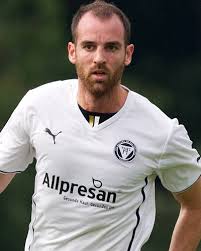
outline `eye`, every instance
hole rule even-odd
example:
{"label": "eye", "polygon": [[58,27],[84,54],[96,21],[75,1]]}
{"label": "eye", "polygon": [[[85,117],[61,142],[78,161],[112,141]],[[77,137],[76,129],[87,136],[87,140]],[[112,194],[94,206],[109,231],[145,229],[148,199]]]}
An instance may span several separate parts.
{"label": "eye", "polygon": [[114,44],[110,44],[106,46],[106,48],[108,51],[115,52],[117,49],[118,51],[118,46]]}
{"label": "eye", "polygon": [[88,51],[90,51],[94,50],[95,46],[91,44],[87,44],[83,45],[83,48]]}

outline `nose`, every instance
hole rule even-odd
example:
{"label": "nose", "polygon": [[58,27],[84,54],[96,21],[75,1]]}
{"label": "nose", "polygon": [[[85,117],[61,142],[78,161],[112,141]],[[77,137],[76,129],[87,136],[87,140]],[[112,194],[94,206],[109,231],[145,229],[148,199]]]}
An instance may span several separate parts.
{"label": "nose", "polygon": [[104,52],[102,48],[97,48],[97,50],[95,52],[94,59],[94,63],[97,64],[105,64],[106,62],[106,60]]}

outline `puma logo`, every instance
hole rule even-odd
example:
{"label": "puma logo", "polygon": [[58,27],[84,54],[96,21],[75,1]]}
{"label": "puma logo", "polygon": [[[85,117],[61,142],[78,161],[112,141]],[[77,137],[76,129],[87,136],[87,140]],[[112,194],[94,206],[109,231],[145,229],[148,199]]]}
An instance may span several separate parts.
{"label": "puma logo", "polygon": [[50,129],[46,128],[45,127],[45,132],[46,132],[51,136],[53,137],[53,141],[55,145],[56,143],[56,136],[57,136],[61,133],[63,132],[61,131],[56,134],[53,134]]}

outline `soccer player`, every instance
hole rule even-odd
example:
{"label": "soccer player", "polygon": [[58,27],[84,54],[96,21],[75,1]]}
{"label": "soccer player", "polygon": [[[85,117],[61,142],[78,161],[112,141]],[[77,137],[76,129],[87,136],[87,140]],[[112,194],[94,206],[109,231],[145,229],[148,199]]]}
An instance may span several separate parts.
{"label": "soccer player", "polygon": [[155,212],[155,193],[154,182],[158,175],[163,185],[172,193],[181,206],[180,213],[171,240],[169,251],[195,251],[199,243],[201,235],[201,172],[200,158],[198,152],[192,148],[192,144],[184,127],[175,119],[170,119],[163,112],[144,97],[130,90],[122,84],[121,79],[125,66],[130,64],[135,45],[130,44],[130,24],[124,13],[118,7],[100,0],[79,8],[72,22],[72,29],[73,41],[68,43],[68,54],[70,62],[75,65],[78,79],[53,82],[29,91],[22,100],[13,113],[0,135],[0,191],[4,190],[15,174],[24,171],[35,157],[36,161],[35,191],[33,197],[31,221],[25,246],[25,251],[139,251],[150,236],[154,224]]}

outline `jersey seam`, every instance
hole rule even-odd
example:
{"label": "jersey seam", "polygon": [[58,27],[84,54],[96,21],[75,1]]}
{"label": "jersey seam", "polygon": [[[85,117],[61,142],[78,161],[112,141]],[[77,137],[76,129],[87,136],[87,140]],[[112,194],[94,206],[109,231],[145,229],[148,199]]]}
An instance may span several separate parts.
{"label": "jersey seam", "polygon": [[172,192],[175,194],[179,194],[184,192],[190,189],[194,184],[195,183],[198,181],[201,176],[201,173],[198,178],[190,185],[186,188],[182,190],[177,192]]}
{"label": "jersey seam", "polygon": [[36,206],[37,208],[36,203],[34,200],[35,193],[32,198],[32,201],[35,207],[35,216],[33,220],[32,227],[31,225],[32,229],[32,240],[29,245],[28,250],[31,251],[32,246],[34,242],[34,239],[35,235],[34,237],[35,233],[35,226],[34,228],[36,221],[36,217],[37,219],[36,214]]}
{"label": "jersey seam", "polygon": [[0,173],[6,174],[19,173],[24,172],[22,171],[13,171],[9,172],[0,170]]}
{"label": "jersey seam", "polygon": [[137,221],[132,233],[132,235],[127,251],[131,251],[132,246],[135,236],[136,231],[140,223],[140,209],[143,203],[145,202],[146,198],[145,189],[148,184],[148,177],[146,177],[144,181],[145,181],[145,185],[142,187],[141,192],[142,197],[142,201],[139,206],[136,210],[136,213],[135,214],[137,218]]}
{"label": "jersey seam", "polygon": [[160,165],[162,160],[162,158],[164,155],[167,149],[168,144],[172,134],[173,130],[173,124],[172,124],[167,136],[167,137],[162,150],[158,160],[158,164],[157,169],[160,169]]}

